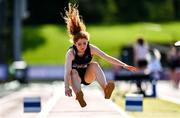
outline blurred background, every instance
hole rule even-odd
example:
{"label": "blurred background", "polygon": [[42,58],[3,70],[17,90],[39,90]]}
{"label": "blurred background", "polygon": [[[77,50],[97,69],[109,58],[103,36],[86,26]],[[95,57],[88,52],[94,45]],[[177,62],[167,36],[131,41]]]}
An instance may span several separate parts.
{"label": "blurred background", "polygon": [[[0,99],[26,86],[23,84],[42,83],[51,84],[55,81],[63,82],[65,56],[66,52],[71,45],[63,18],[65,6],[66,8],[69,2],[78,4],[80,13],[86,25],[87,30],[90,34],[90,43],[94,44],[111,56],[115,57],[128,64],[136,66],[140,68],[144,71],[149,70],[154,79],[150,78],[150,84],[145,87],[150,86],[153,88],[152,80],[156,80],[156,92],[153,96],[154,99],[146,99],[147,112],[143,114],[142,112],[138,114],[130,113],[133,117],[141,117],[145,114],[152,113],[158,111],[158,116],[163,110],[169,113],[169,117],[180,117],[180,106],[178,102],[175,103],[163,101],[159,98],[155,99],[158,92],[162,93],[161,88],[170,90],[171,96],[176,95],[174,98],[180,98],[179,92],[180,69],[180,56],[179,47],[175,47],[174,43],[180,39],[180,0],[99,0],[35,0],[0,0],[0,88]],[[117,89],[112,100],[123,108],[123,103],[116,102],[120,99],[124,99],[122,93],[128,92],[124,90],[129,87],[129,82],[134,80],[124,80],[129,74],[127,71],[119,67],[114,66],[94,56],[94,60],[100,63],[105,72],[107,79],[112,79],[117,80]],[[143,39],[144,43],[147,47],[147,63],[143,69],[135,62],[136,52],[136,46],[135,46],[139,39]],[[167,110],[162,109],[154,111],[148,106],[154,102],[165,106],[170,105]],[[160,69],[155,72],[148,68],[153,58],[154,53],[159,65],[153,65],[152,67]],[[158,78],[153,75],[157,72],[158,74]],[[138,82],[135,82],[136,88],[138,88]],[[136,78],[138,81],[137,77],[131,76],[129,78]],[[159,117],[163,117],[163,112]]]}

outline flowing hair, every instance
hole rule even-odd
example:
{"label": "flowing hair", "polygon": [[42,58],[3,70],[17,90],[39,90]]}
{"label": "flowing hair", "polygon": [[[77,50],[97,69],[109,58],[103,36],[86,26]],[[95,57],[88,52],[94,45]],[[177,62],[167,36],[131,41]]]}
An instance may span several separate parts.
{"label": "flowing hair", "polygon": [[83,38],[87,39],[88,41],[89,39],[89,34],[90,33],[86,32],[86,28],[85,24],[84,24],[82,19],[81,19],[79,14],[78,7],[75,3],[74,5],[70,3],[68,5],[68,10],[65,9],[65,16],[63,17],[67,26],[67,30],[69,35],[70,35],[72,39],[71,39],[74,43],[78,41],[78,39]]}

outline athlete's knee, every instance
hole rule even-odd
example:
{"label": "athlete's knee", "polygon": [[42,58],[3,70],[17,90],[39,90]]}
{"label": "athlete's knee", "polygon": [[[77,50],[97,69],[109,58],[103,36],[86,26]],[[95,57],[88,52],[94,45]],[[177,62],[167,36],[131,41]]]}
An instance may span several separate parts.
{"label": "athlete's knee", "polygon": [[77,70],[73,69],[72,70],[71,72],[72,76],[76,77],[74,76],[78,76],[78,74]]}
{"label": "athlete's knee", "polygon": [[94,69],[96,69],[100,67],[100,66],[97,62],[93,62],[89,65]]}

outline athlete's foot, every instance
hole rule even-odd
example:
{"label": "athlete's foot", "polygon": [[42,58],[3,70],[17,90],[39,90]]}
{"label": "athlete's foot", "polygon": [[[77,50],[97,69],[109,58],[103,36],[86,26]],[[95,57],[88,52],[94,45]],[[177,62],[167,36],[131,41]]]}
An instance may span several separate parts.
{"label": "athlete's foot", "polygon": [[115,85],[113,81],[109,81],[107,85],[104,90],[105,95],[105,99],[110,99],[112,93],[115,87]]}
{"label": "athlete's foot", "polygon": [[80,91],[76,93],[76,101],[77,99],[81,107],[85,107],[86,105],[86,103],[83,97],[83,93],[84,92]]}

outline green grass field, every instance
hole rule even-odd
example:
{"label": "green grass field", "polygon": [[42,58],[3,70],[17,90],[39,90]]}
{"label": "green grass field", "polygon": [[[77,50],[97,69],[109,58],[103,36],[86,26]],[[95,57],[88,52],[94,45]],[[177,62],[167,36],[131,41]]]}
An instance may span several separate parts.
{"label": "green grass field", "polygon": [[[156,98],[144,98],[143,101],[143,111],[141,112],[129,112],[128,110],[127,114],[133,118],[180,118],[180,105],[176,104],[166,101]],[[125,98],[122,96],[125,96],[121,93],[123,93],[122,90],[116,89],[113,93],[112,97],[113,101],[123,109],[125,110]]]}
{"label": "green grass field", "polygon": [[[135,41],[138,36],[142,36],[149,42],[166,43],[170,43],[174,40],[176,40],[180,39],[180,22],[172,22],[168,23],[162,23],[158,24],[152,23],[136,23],[128,24],[106,25],[87,25],[87,30],[90,34],[91,38],[89,42],[96,45],[101,49],[107,53],[113,56],[117,57],[119,54],[120,47],[124,46],[125,45],[132,45]],[[46,25],[30,26],[24,26],[23,29],[23,59],[29,64],[64,64],[65,56],[65,54],[69,46],[72,45],[68,40],[69,38],[66,31],[66,27],[61,25],[57,25],[47,24]],[[102,62],[103,65],[107,66],[108,64],[103,61]]]}

